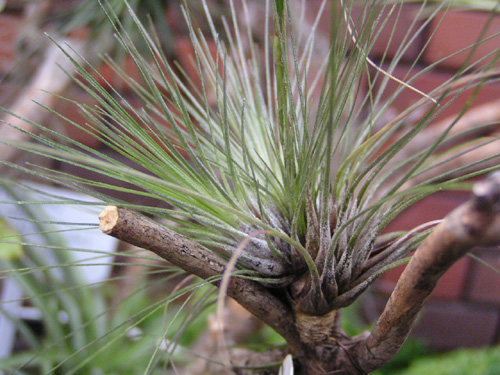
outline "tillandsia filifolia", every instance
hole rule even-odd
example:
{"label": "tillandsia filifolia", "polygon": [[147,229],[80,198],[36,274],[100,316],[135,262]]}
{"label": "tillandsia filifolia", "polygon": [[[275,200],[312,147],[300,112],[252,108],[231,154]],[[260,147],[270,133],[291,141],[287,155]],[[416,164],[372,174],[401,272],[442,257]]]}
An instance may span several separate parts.
{"label": "tillandsia filifolia", "polygon": [[[461,187],[460,182],[496,167],[481,167],[477,160],[414,183],[415,179],[454,158],[449,149],[439,147],[453,136],[454,120],[434,141],[401,159],[400,155],[445,107],[467,89],[478,87],[494,77],[488,71],[498,56],[485,65],[465,67],[460,74],[481,70],[460,81],[458,74],[432,92],[422,93],[412,87],[412,81],[435,67],[426,67],[404,82],[392,75],[406,50],[424,30],[429,20],[448,8],[446,2],[415,6],[415,19],[389,65],[370,60],[370,51],[388,20],[399,11],[401,3],[381,2],[322,1],[312,22],[304,16],[308,3],[285,0],[266,1],[257,7],[247,1],[229,2],[230,23],[223,19],[224,33],[219,33],[206,1],[202,0],[209,32],[205,36],[191,21],[188,2],[183,8],[193,48],[193,64],[199,74],[194,78],[167,60],[154,32],[142,25],[132,12],[137,34],[143,38],[148,53],[140,53],[126,29],[108,7],[103,7],[116,31],[117,39],[137,66],[141,76],[137,81],[116,67],[134,93],[134,105],[113,88],[106,90],[99,83],[99,73],[74,59],[77,70],[76,83],[99,103],[96,107],[75,103],[88,119],[90,128],[73,123],[140,168],[132,167],[42,126],[42,135],[32,134],[37,143],[17,147],[117,179],[113,184],[62,173],[15,166],[26,171],[89,193],[113,205],[129,208],[163,219],[163,225],[226,260],[237,255],[236,276],[257,282],[291,311],[301,345],[291,351],[298,358],[310,357],[318,360],[330,353],[342,337],[344,347],[351,344],[340,328],[340,309],[353,303],[384,271],[408,261],[407,257],[428,236],[435,222],[404,233],[382,233],[389,223],[407,207],[438,190]],[[136,205],[92,191],[95,187],[130,193],[159,201],[159,205]],[[397,116],[386,116],[391,102],[404,90],[414,90],[421,98]],[[318,33],[319,21],[327,15],[331,23],[329,35]],[[394,95],[384,95],[384,89],[391,80],[399,84]],[[480,146],[465,144],[454,148],[464,154]],[[480,166],[476,170],[454,177],[471,166]],[[252,6],[258,17],[257,26],[248,7]],[[354,363],[352,373],[363,373]],[[306,364],[309,373],[321,373]],[[70,60],[75,53],[64,47]],[[325,348],[322,355],[312,347]],[[259,39],[252,36],[257,28]]]}

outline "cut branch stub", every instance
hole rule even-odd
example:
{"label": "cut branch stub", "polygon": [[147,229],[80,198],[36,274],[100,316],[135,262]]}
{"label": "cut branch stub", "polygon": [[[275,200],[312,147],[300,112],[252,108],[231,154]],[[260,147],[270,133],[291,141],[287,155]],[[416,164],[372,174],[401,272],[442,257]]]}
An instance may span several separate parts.
{"label": "cut branch stub", "polygon": [[367,373],[378,368],[387,362],[394,356],[406,339],[414,324],[418,313],[441,277],[450,266],[474,247],[500,244],[500,174],[498,173],[474,186],[473,195],[470,201],[460,206],[448,215],[435,229],[416,251],[400,278],[383,312],[370,335],[352,350],[352,355],[357,359],[360,366]]}
{"label": "cut branch stub", "polygon": [[[171,230],[152,220],[134,212],[113,206],[108,206],[100,213],[100,228],[104,233],[128,243],[151,251],[166,260],[192,274],[205,279],[222,276],[226,267],[226,260],[214,252],[202,246],[196,242]],[[227,294],[264,322],[274,329],[286,339],[293,353],[299,355],[301,350],[299,336],[293,324],[293,315],[287,306],[260,284],[250,280],[232,276]],[[213,283],[218,285],[218,280]]]}

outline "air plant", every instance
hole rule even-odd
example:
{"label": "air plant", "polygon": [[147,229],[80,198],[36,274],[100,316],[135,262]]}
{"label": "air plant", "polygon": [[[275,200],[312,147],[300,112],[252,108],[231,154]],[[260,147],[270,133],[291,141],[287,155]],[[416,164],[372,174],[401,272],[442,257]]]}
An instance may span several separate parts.
{"label": "air plant", "polygon": [[[205,0],[201,1],[211,33],[204,36],[191,21],[188,4],[183,8],[194,50],[193,62],[199,77],[191,77],[169,62],[160,46],[158,34],[144,26],[127,4],[137,32],[142,36],[147,52],[140,52],[112,8],[103,7],[121,45],[142,73],[138,82],[114,65],[142,105],[132,104],[115,89],[106,90],[98,83],[99,73],[69,46],[60,46],[78,70],[75,82],[99,103],[96,108],[73,102],[88,118],[87,128],[65,119],[81,130],[91,133],[112,151],[130,160],[131,166],[40,125],[41,135],[32,134],[33,144],[1,141],[44,158],[50,158],[115,179],[114,184],[42,167],[9,164],[16,169],[95,196],[110,205],[101,215],[101,229],[121,239],[153,251],[191,273],[212,281],[285,337],[300,371],[309,374],[323,373],[362,374],[374,370],[390,358],[405,339],[418,308],[406,321],[393,325],[399,336],[380,345],[393,348],[380,358],[372,350],[380,329],[370,336],[346,337],[340,326],[340,310],[354,302],[383,272],[409,261],[409,255],[420,246],[438,223],[429,223],[408,232],[384,233],[384,229],[406,208],[437,191],[470,187],[463,181],[496,169],[497,165],[481,167],[481,159],[416,182],[418,177],[453,158],[457,151],[463,155],[483,145],[461,143],[453,149],[440,147],[458,135],[452,133],[459,114],[432,143],[401,159],[403,152],[443,109],[466,90],[477,89],[498,75],[492,68],[499,51],[492,51],[493,61],[484,65],[470,64],[437,89],[428,93],[419,92],[420,100],[393,118],[384,117],[390,105],[402,90],[413,90],[412,81],[432,69],[432,64],[404,82],[396,79],[392,74],[415,33],[422,33],[427,22],[449,6],[442,1],[429,8],[425,2],[416,11],[416,19],[422,18],[424,24],[414,23],[390,65],[372,62],[369,52],[388,18],[401,5],[382,2],[323,2],[316,20],[308,32],[296,27],[301,21],[289,0],[265,1],[261,26],[266,36],[260,45],[254,43],[247,1],[242,1],[240,10],[230,1],[231,23],[224,21],[225,33],[218,32]],[[327,11],[332,17],[327,53],[318,54],[317,23]],[[98,187],[157,200],[157,205],[137,205],[95,191]],[[396,80],[400,87],[388,99],[382,94],[389,80]],[[477,197],[488,196],[497,182],[494,178]],[[449,177],[472,166],[478,167],[457,177]],[[423,114],[416,120],[410,116],[416,112]],[[231,273],[231,280],[220,278]]]}

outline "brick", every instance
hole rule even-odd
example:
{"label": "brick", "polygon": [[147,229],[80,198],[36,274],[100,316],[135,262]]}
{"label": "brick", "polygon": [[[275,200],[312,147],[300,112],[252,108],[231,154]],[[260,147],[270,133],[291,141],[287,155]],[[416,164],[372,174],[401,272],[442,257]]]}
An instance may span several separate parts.
{"label": "brick", "polygon": [[17,11],[21,11],[26,5],[24,1],[22,0],[6,0],[5,5],[5,11],[10,11],[8,12]]}
{"label": "brick", "polygon": [[[433,90],[441,86],[452,78],[452,73],[441,71],[431,71],[415,76],[422,71],[417,68],[410,70],[410,67],[400,64],[396,68],[391,74],[395,77],[405,82],[427,94],[432,95]],[[449,96],[440,103],[439,112],[434,121],[442,120],[458,114],[470,100],[472,94],[476,94],[472,88],[464,91],[457,97]],[[405,110],[422,99],[422,95],[408,88],[402,88],[398,95],[390,105],[395,112],[399,113]],[[477,93],[471,106],[472,107],[492,101],[496,99],[500,98],[500,84],[496,83],[484,85]],[[382,94],[382,98],[386,99],[393,95],[402,85],[394,80],[389,80]],[[430,107],[429,105],[414,112],[417,119],[423,115]],[[377,91],[380,89],[380,83],[376,83]],[[439,100],[439,95],[434,98]]]}
{"label": "brick", "polygon": [[[455,263],[446,271],[437,284],[430,297],[436,300],[457,300],[462,296],[471,262],[470,258],[464,257],[459,260]],[[400,266],[382,275],[379,281],[376,285],[376,290],[387,293],[391,293],[395,286],[405,267],[404,266]]]}
{"label": "brick", "polygon": [[[99,74],[94,74],[94,77],[100,85],[107,90],[111,90],[111,87],[118,90],[129,90],[130,88],[129,84],[120,77],[120,76],[108,62],[103,61],[99,64],[94,65],[97,69]],[[127,55],[120,60],[114,60],[115,64],[131,79],[139,83],[143,82],[141,73],[131,56]]]}
{"label": "brick", "polygon": [[459,205],[464,202],[469,198],[471,193],[468,191],[448,191],[444,192],[438,192],[424,199],[413,205],[404,211],[394,220],[387,226],[386,231],[410,230],[419,225],[430,221],[442,219],[450,212]]}
{"label": "brick", "polygon": [[[194,45],[188,36],[177,36],[173,44],[176,51],[176,60],[184,74],[186,75],[188,80],[194,85],[197,90],[201,90],[201,83],[199,73],[196,65]],[[217,56],[218,52],[216,42],[208,38],[206,41],[208,48],[208,50],[214,61],[219,60],[219,73],[223,76],[223,56]],[[214,103],[215,97],[215,93],[210,91],[206,93],[209,97],[209,102]],[[228,51],[228,58],[229,60],[232,52]],[[206,81],[204,85],[208,85]],[[207,86],[208,90],[211,86]],[[203,71],[203,64],[201,67]],[[212,95],[213,99],[210,99]]]}
{"label": "brick", "polygon": [[[101,144],[99,140],[84,130],[77,127],[64,120],[54,116],[53,121],[61,127],[61,132],[76,141],[93,148],[98,148]],[[89,120],[84,115],[82,111],[75,104],[65,100],[59,100],[55,106],[54,110],[69,120],[81,126],[85,129],[91,130],[88,124]],[[86,93],[76,87],[72,87],[63,94],[63,97],[77,102],[83,105],[87,105],[91,107],[97,104],[96,100]]]}
{"label": "brick", "polygon": [[[471,261],[471,270],[466,293],[467,300],[483,303],[493,304],[500,307],[500,274],[480,263],[476,261]],[[500,255],[497,248],[492,248],[488,249],[482,249],[474,253],[487,263],[496,269],[500,269]]]}
{"label": "brick", "polygon": [[[500,17],[496,16],[489,23],[491,16],[491,12],[454,11],[449,11],[436,17],[431,21],[429,34],[434,33],[427,48],[424,53],[424,58],[427,64],[432,64],[444,58],[447,59],[438,65],[450,68],[457,68],[462,66],[469,57],[470,53],[474,52],[468,64],[479,61],[479,60],[498,49],[500,44]],[[469,49],[460,53],[457,52],[469,47],[475,43],[480,39],[484,41],[473,50]],[[493,59],[488,57],[479,63],[479,66],[484,66]]]}
{"label": "brick", "polygon": [[[423,44],[424,34],[420,33],[415,36],[418,29],[422,26],[423,22],[418,16],[419,5],[413,4],[391,4],[383,6],[379,5],[371,9],[366,9],[362,6],[353,6],[350,16],[352,28],[356,30],[356,35],[361,35],[367,24],[367,19],[371,17],[377,24],[370,34],[370,57],[375,60],[384,57],[389,60],[397,54],[403,44],[405,44],[405,50],[400,57],[405,61],[414,61],[420,52]],[[293,20],[296,33],[305,38],[316,21],[322,2],[321,0],[309,0],[303,9],[300,2],[292,3],[292,14],[296,16]],[[316,33],[316,45],[319,55],[326,53],[329,45],[332,25],[330,5],[335,3],[327,2],[317,26]],[[264,29],[259,23],[253,22],[253,29],[261,40],[264,36],[263,33]],[[348,30],[342,24],[341,35],[348,42],[352,39],[352,35],[346,34]],[[340,2],[338,3],[337,12],[341,12]],[[343,21],[344,16],[339,13],[339,15]],[[300,26],[301,21],[305,26]],[[373,12],[370,17],[369,12]],[[407,44],[412,38],[412,42]]]}
{"label": "brick", "polygon": [[[420,6],[415,4],[390,4],[366,9],[362,6],[354,6],[350,14],[351,24],[359,36],[363,33],[363,29],[367,24],[367,20],[371,17],[376,24],[374,31],[370,33],[372,45],[370,49],[370,56],[375,59],[385,56],[386,59],[390,59],[398,54],[398,50],[405,44],[405,50],[402,54],[403,60],[410,61],[416,59],[421,50],[424,36],[423,33],[419,33],[410,44],[409,43],[423,23],[422,17],[418,17]],[[331,29],[331,11],[327,5],[318,24],[318,32],[325,40],[329,41]],[[322,1],[309,1],[305,9],[304,19],[306,23],[312,26],[316,20],[317,14],[320,8]],[[302,16],[301,12],[302,10],[299,5],[295,5],[295,11]],[[337,12],[342,11],[339,5]],[[295,21],[298,25],[299,17]],[[367,13],[373,12],[371,16]],[[352,36],[346,35],[348,39]]]}
{"label": "brick", "polygon": [[430,300],[425,306],[423,312],[418,321],[413,333],[414,336],[426,340],[433,348],[445,350],[460,347],[478,347],[494,343],[498,321],[498,310],[491,308],[487,308],[461,302],[443,302]]}
{"label": "brick", "polygon": [[[468,199],[470,192],[464,191],[455,191],[451,192],[439,192],[428,197],[410,207],[399,215],[394,221],[390,223],[386,229],[387,232],[403,230],[410,230],[422,224],[427,222],[444,218],[449,212]],[[443,299],[450,300],[460,298],[465,285],[467,273],[470,266],[470,259],[465,257],[455,263],[443,276],[438,283],[431,296],[436,299]],[[377,283],[377,290],[387,293],[391,292],[404,269],[404,265],[386,272]]]}
{"label": "brick", "polygon": [[[379,33],[370,51],[371,58],[381,58],[385,55],[385,59],[390,59],[396,56],[404,44],[405,50],[401,58],[406,61],[414,61],[420,52],[423,44],[424,35],[421,31],[417,36],[416,34],[423,23],[422,17],[417,20],[421,6],[416,4],[389,4],[377,12],[375,16],[380,18],[377,26],[373,34]],[[357,19],[362,7],[355,7],[352,16],[353,20]],[[415,36],[415,39],[410,43],[408,42]]]}
{"label": "brick", "polygon": [[16,48],[17,36],[20,33],[22,25],[22,20],[21,16],[0,13],[0,74],[7,72],[13,67],[17,52]]}
{"label": "brick", "polygon": [[190,80],[194,82],[197,86],[201,86],[198,70],[196,66],[195,59],[195,53],[193,45],[190,38],[187,36],[178,36],[174,42],[177,55],[178,62],[181,68]]}
{"label": "brick", "polygon": [[5,108],[9,108],[15,101],[17,97],[22,88],[19,83],[8,79],[2,79],[0,86],[0,106]]}
{"label": "brick", "polygon": [[[494,343],[498,321],[498,312],[495,308],[484,307],[462,302],[456,302],[428,300],[423,309],[411,333],[412,337],[422,339],[432,348],[439,350],[447,350],[462,347],[478,347]],[[373,324],[383,310],[387,300],[387,296],[373,293],[371,297],[366,299],[368,303],[361,307],[361,313],[365,318],[370,317],[369,322]]]}

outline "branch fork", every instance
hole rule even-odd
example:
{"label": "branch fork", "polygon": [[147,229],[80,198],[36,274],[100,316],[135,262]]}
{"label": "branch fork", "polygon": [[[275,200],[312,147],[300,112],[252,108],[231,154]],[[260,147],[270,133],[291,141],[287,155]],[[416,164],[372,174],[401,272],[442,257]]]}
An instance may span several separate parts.
{"label": "branch fork", "polygon": [[[306,319],[297,319],[289,304],[276,296],[267,288],[256,282],[236,277],[231,279],[226,293],[253,314],[274,329],[286,339],[295,358],[300,360],[305,366],[309,375],[333,371],[338,374],[351,375],[367,374],[385,364],[397,353],[409,334],[423,305],[441,277],[449,267],[475,246],[488,246],[500,243],[500,171],[474,186],[471,199],[451,212],[424,241],[416,251],[400,278],[385,308],[371,332],[352,339],[347,337],[337,340],[331,329],[318,335],[299,324],[312,324]],[[223,274],[227,266],[225,259],[195,242],[137,213],[110,205],[100,214],[100,228],[105,233],[136,246],[150,250],[188,272],[204,279],[217,278]],[[327,327],[339,327],[339,311],[328,314]],[[336,343],[337,351],[329,343]],[[324,355],[325,349],[329,356]]]}
{"label": "branch fork", "polygon": [[474,185],[472,198],[454,210],[442,221],[418,248],[402,274],[384,310],[378,320],[373,330],[368,337],[351,350],[351,355],[357,359],[360,366],[367,373],[378,368],[390,360],[397,352],[408,336],[423,305],[435,287],[440,278],[451,265],[476,246],[490,246],[500,243],[500,172],[496,172],[486,179]]}
{"label": "branch fork", "polygon": [[[204,279],[215,278],[224,274],[227,264],[225,259],[194,241],[152,220],[132,211],[114,206],[108,206],[100,213],[100,228],[104,233],[131,244],[151,251],[168,261],[190,273]],[[261,284],[247,279],[232,277],[228,286],[227,294],[260,319],[274,329],[287,340],[293,353],[298,355],[300,351],[300,339],[293,323],[293,315],[286,305]],[[219,280],[213,283],[218,285]]]}

